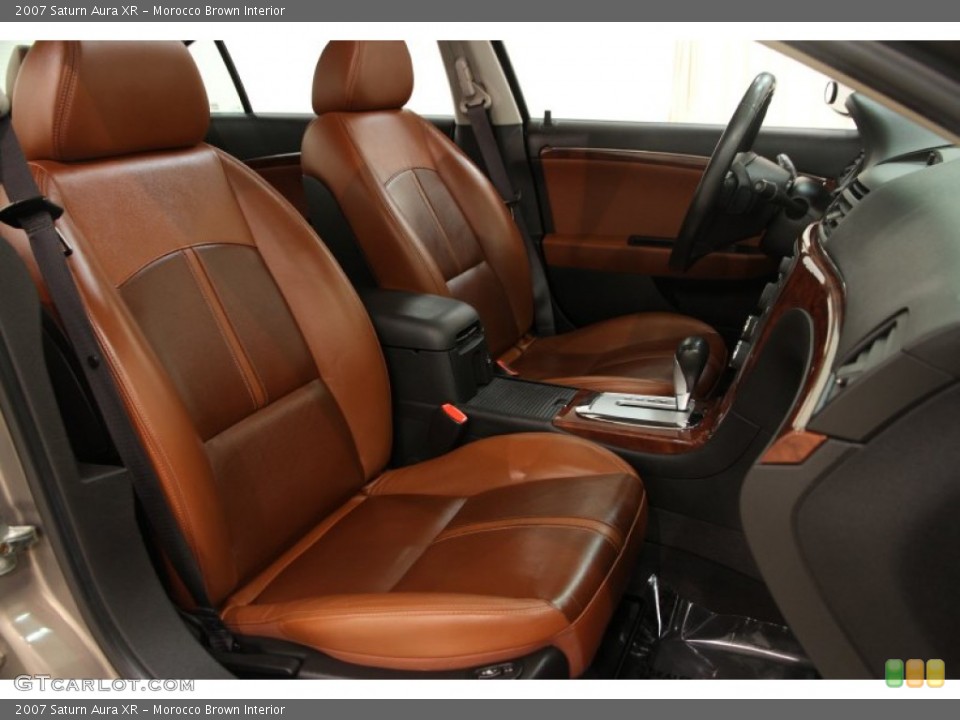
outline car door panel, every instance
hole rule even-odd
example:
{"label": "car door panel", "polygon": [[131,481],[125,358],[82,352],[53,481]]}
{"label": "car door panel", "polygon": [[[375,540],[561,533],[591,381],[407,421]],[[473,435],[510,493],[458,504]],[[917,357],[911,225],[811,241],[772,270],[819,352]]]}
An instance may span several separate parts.
{"label": "car door panel", "polygon": [[[677,275],[668,265],[672,242],[677,235],[689,202],[707,162],[707,157],[642,151],[577,148],[546,148],[540,155],[549,206],[552,210],[552,232],[544,238],[544,252],[548,263],[554,267],[580,268],[604,272],[623,272],[656,277]],[[777,263],[758,250],[755,239],[727,252],[714,253],[696,265],[684,276],[694,279],[754,278],[771,274]]]}
{"label": "car door panel", "polygon": [[[549,148],[576,148],[630,150],[708,157],[712,152],[724,128],[717,125],[674,123],[640,123],[597,121],[554,120],[549,123],[533,120],[528,129],[528,144],[531,158],[538,158],[542,150]],[[753,149],[758,153],[772,159],[782,152],[791,157],[801,172],[823,177],[836,177],[853,160],[860,150],[860,138],[855,130],[800,128],[763,128]]]}
{"label": "car door panel", "polygon": [[[555,121],[545,124],[535,120],[528,128],[528,151],[543,213],[543,247],[556,302],[570,321],[577,325],[598,321],[614,315],[647,310],[672,310],[699,317],[733,340],[766,280],[774,273],[778,262],[759,251],[759,238],[752,238],[701,260],[689,272],[678,274],[668,267],[670,252],[691,199],[722,128],[716,126],[663,123],[636,123]],[[793,130],[776,128],[763,130],[754,150],[770,158],[786,151],[801,171],[819,177],[838,177],[859,152],[859,138],[855,132],[839,130]]]}

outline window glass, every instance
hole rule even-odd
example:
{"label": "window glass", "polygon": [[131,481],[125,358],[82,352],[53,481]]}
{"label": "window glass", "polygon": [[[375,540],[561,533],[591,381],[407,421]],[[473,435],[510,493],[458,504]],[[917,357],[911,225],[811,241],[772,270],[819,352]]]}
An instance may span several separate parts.
{"label": "window glass", "polygon": [[244,112],[236,87],[214,42],[209,40],[191,42],[189,48],[198,67],[206,89],[211,112],[228,113],[240,113]]}
{"label": "window glass", "polygon": [[23,45],[27,46],[32,45],[32,41],[18,40],[0,40],[0,85],[6,94],[12,92],[12,87],[7,87],[6,83],[8,67],[14,51],[17,46]]}
{"label": "window glass", "polygon": [[726,124],[751,81],[759,72],[768,71],[777,77],[777,90],[766,119],[767,126],[829,128],[853,128],[850,118],[837,114],[823,103],[823,93],[827,77],[759,43],[743,40],[684,40],[647,38],[637,43],[615,43],[587,38],[574,45],[544,39],[510,43],[508,51],[531,115],[539,118],[548,108],[556,118],[614,121]]}
{"label": "window glass", "polygon": [[[311,113],[311,95],[313,76],[317,60],[326,44],[326,40],[292,42],[284,39],[261,38],[254,42],[228,40],[227,46],[254,111],[258,113]],[[412,57],[415,80],[414,93],[406,107],[424,115],[452,115],[452,101],[437,42],[428,40],[414,40],[407,43]]]}

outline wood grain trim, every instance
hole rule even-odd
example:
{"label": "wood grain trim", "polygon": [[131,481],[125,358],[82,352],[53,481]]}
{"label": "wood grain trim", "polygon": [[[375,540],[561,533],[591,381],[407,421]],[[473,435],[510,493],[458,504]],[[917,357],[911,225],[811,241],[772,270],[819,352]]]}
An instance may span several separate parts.
{"label": "wood grain trim", "polygon": [[771,444],[761,458],[761,464],[801,464],[826,440],[826,436],[808,431],[802,430],[794,430],[781,435]]}
{"label": "wood grain trim", "polygon": [[626,162],[673,167],[689,168],[702,170],[706,168],[709,158],[704,156],[638,150],[618,149],[571,148],[546,147],[540,151],[540,160],[567,160],[590,161]]}
{"label": "wood grain trim", "polygon": [[556,427],[572,434],[612,446],[643,453],[672,455],[684,453],[700,448],[711,438],[719,422],[718,413],[720,405],[716,400],[698,404],[704,418],[693,428],[683,430],[664,428],[638,428],[634,426],[603,422],[583,418],[576,414],[576,407],[589,403],[598,393],[582,389],[553,421]]}
{"label": "wood grain trim", "polygon": [[[838,272],[820,245],[816,226],[810,226],[800,239],[798,256],[775,301],[762,319],[755,336],[754,348],[723,397],[703,406],[703,420],[692,429],[680,431],[644,428],[585,420],[576,415],[575,408],[588,402],[595,394],[582,390],[568,406],[561,411],[553,423],[560,429],[609,445],[646,453],[679,454],[699,448],[708,442],[731,409],[741,384],[754,368],[763,348],[778,320],[790,310],[801,309],[811,317],[813,328],[813,359],[803,380],[795,403],[770,447],[774,463],[785,457],[798,464],[819,446],[812,437],[801,440],[787,438],[781,448],[780,439],[799,434],[816,436],[806,432],[806,427],[829,379],[838,344],[843,310],[844,288]],[[765,454],[760,462],[767,462]]]}
{"label": "wood grain trim", "polygon": [[[610,272],[628,273],[658,277],[681,277],[693,279],[741,279],[769,276],[776,270],[777,260],[761,253],[715,252],[701,259],[688,271],[677,271],[669,267],[670,247],[629,245],[627,237],[617,236],[573,235],[551,234],[543,239],[543,248],[548,265],[552,267],[565,267]],[[755,244],[756,240],[744,244]]]}

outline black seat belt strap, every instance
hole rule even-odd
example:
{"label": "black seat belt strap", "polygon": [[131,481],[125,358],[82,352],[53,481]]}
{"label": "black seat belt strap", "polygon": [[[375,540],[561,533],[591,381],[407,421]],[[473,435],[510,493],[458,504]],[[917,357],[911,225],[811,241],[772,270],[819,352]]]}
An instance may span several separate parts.
{"label": "black seat belt strap", "polygon": [[543,261],[526,224],[519,204],[520,196],[515,192],[494,134],[488,111],[489,97],[474,80],[468,64],[464,58],[460,58],[455,62],[464,98],[460,107],[468,116],[490,180],[510,210],[520,233],[529,259],[533,289],[535,327],[540,336],[555,335],[555,321],[548,283]]}
{"label": "black seat belt strap", "polygon": [[13,129],[9,111],[0,118],[0,182],[10,203],[0,211],[0,222],[25,230],[41,274],[86,376],[111,437],[126,468],[151,528],[171,564],[196,604],[195,616],[204,630],[211,647],[217,650],[230,650],[234,644],[233,637],[220,618],[209,598],[198,564],[170,509],[153,466],[130,420],[112,373],[102,360],[101,351],[66,258],[72,253],[53,224],[63,210],[42,196],[33,178]]}

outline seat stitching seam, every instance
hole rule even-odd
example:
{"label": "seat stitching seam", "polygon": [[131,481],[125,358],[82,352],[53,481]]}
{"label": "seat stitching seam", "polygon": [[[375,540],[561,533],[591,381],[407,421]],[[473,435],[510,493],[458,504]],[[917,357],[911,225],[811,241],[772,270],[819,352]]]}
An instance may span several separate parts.
{"label": "seat stitching seam", "polygon": [[234,332],[233,337],[229,334],[233,329],[224,326],[224,322],[219,315],[224,312],[222,306],[218,310],[214,304],[214,299],[209,296],[210,290],[207,286],[209,279],[198,270],[193,264],[198,261],[193,252],[192,248],[185,248],[183,252],[191,273],[194,277],[201,295],[212,315],[216,326],[221,337],[224,342],[248,392],[256,410],[262,407],[259,397],[252,384],[252,380],[244,370],[239,355],[240,349],[233,346],[240,343]]}
{"label": "seat stitching seam", "polygon": [[252,413],[244,417],[208,438],[203,440],[204,444],[211,442],[222,435],[237,427],[237,425],[246,421],[258,414],[271,408],[279,403],[283,402],[293,395],[303,390],[314,383],[320,383],[325,389],[326,387],[321,377],[313,377],[305,382],[269,402],[263,406],[255,409]]}
{"label": "seat stitching seam", "polygon": [[483,265],[489,265],[485,257],[481,257],[481,259],[475,263],[465,268],[455,275],[450,277],[448,280],[448,282],[455,280],[461,277],[465,274]]}
{"label": "seat stitching seam", "polygon": [[[484,246],[474,228],[469,222],[462,206],[452,192],[448,193],[474,235],[475,241],[484,261],[486,261],[511,311],[512,320],[518,334],[522,335],[526,330],[520,327],[517,320],[518,312],[514,305],[513,300],[505,285],[503,280],[490,262]],[[446,141],[453,145],[454,153],[459,153],[465,161],[479,171],[479,167],[466,154],[461,148],[437,131],[434,127],[418,116],[420,122],[419,126],[423,137],[426,138],[433,132],[441,138],[438,142]],[[432,158],[436,160],[432,150],[431,140],[427,139],[425,143]],[[513,225],[520,236],[519,227],[513,217],[509,217],[509,223]],[[532,289],[532,268],[529,268],[527,274],[529,283]],[[526,249],[521,234],[521,248],[524,257],[527,257]],[[504,203],[499,197],[497,192],[498,203]],[[486,175],[479,173],[490,182]],[[528,264],[531,261],[527,258]],[[440,173],[436,171],[441,178]]]}
{"label": "seat stitching seam", "polygon": [[[256,595],[248,601],[239,606],[241,607],[255,604],[256,600],[264,593],[275,580],[321,541],[330,532],[341,522],[354,512],[359,506],[363,504],[361,500],[345,511],[342,516],[338,517],[308,545],[305,546],[302,551],[291,557],[281,568],[277,568],[275,572],[270,575],[269,579],[265,580],[262,587]],[[341,506],[327,518],[331,517],[341,510],[345,506]],[[254,577],[254,582],[258,579]]]}
{"label": "seat stitching seam", "polygon": [[525,516],[515,516],[500,518],[495,520],[468,522],[461,527],[453,529],[446,533],[441,533],[438,537],[440,541],[473,534],[480,532],[529,527],[566,527],[590,531],[595,533],[610,541],[612,545],[618,548],[616,541],[622,540],[620,530],[606,521],[586,517],[557,515],[547,517]]}
{"label": "seat stitching seam", "polygon": [[350,62],[350,69],[347,80],[346,95],[347,107],[352,109],[356,83],[363,57],[365,45],[362,43],[357,43],[353,46],[356,52],[355,60]]}
{"label": "seat stitching seam", "polygon": [[[238,160],[218,149],[210,147],[219,162],[221,171],[238,211],[242,217],[253,242],[253,246],[260,255],[287,309],[298,328],[301,338],[308,349],[317,372],[317,378],[322,380],[317,357],[309,345],[289,299],[260,251],[247,211],[240,201],[234,182],[227,171],[227,166],[233,167],[233,171],[241,174],[281,205],[286,208],[294,222],[307,232],[317,248],[323,253],[329,253],[322,240],[306,219],[296,211],[282,195],[265,180]],[[332,398],[347,426],[352,427],[343,408],[341,401],[333,387],[324,382],[325,387]],[[366,472],[357,441],[351,433],[351,438],[356,462],[365,478]],[[347,282],[342,270],[328,254],[327,259]],[[367,326],[365,332],[373,333],[372,324]]]}
{"label": "seat stitching seam", "polygon": [[319,615],[332,619],[408,617],[436,616],[488,615],[495,616],[537,614],[543,613],[546,608],[559,611],[550,601],[541,601],[540,605],[533,607],[509,609],[498,609],[478,607],[474,608],[399,611],[379,611],[373,610],[369,612],[342,612],[318,610],[305,610],[293,611],[262,620],[248,620],[235,623],[241,626],[252,626],[267,625]]}
{"label": "seat stitching seam", "polygon": [[433,205],[429,199],[425,191],[419,178],[415,172],[411,171],[411,175],[413,176],[418,192],[428,211],[434,224],[439,231],[444,241],[450,257],[457,272],[457,276],[462,274],[461,265],[448,234],[442,224]]}
{"label": "seat stitching seam", "polygon": [[[340,112],[333,115],[347,140],[360,169],[360,176],[375,196],[380,183],[374,175],[360,152],[349,128],[344,122]],[[449,290],[444,279],[432,257],[425,253],[417,241],[413,240],[411,244],[434,281],[435,287],[439,294],[449,294]],[[398,220],[392,199],[385,191],[386,187],[379,187],[388,202],[384,203],[388,209],[386,219],[400,237],[408,237],[408,233],[404,229]]]}
{"label": "seat stitching seam", "polygon": [[[256,382],[254,386],[262,397],[261,404],[258,409],[267,406],[270,402],[269,394],[265,383],[257,367],[250,356],[232,320],[226,310],[219,293],[210,276],[207,266],[196,248],[211,246],[207,243],[201,245],[191,246],[190,250],[197,263],[197,267],[203,274],[215,299],[232,334],[236,339],[238,347]],[[258,249],[253,248],[261,262],[263,262]]]}
{"label": "seat stitching seam", "polygon": [[459,505],[443,527],[439,529],[432,539],[428,542],[424,544],[422,551],[414,561],[410,563],[404,572],[400,575],[389,589],[388,592],[393,592],[398,585],[403,581],[414,567],[418,564],[429,549],[437,542],[437,538],[444,532],[460,513],[467,502],[468,498],[461,497],[459,498],[451,498],[451,502],[459,501]]}
{"label": "seat stitching seam", "polygon": [[152,267],[159,262],[188,249],[193,249],[203,247],[211,247],[222,246],[251,248],[256,249],[254,244],[243,242],[221,241],[190,245],[186,245],[182,247],[178,247],[163,254],[156,256],[131,272],[117,283],[118,288],[122,287],[133,280],[144,271]]}
{"label": "seat stitching seam", "polygon": [[471,529],[462,533],[439,537],[430,545],[435,545],[447,541],[472,535],[496,532],[527,527],[540,528],[569,529],[582,531],[597,535],[611,545],[615,551],[619,552],[620,548],[614,542],[612,538],[596,529],[580,525],[555,522],[540,522],[536,523],[528,523],[506,524],[492,527]]}
{"label": "seat stitching seam", "polygon": [[413,166],[403,168],[388,177],[383,183],[384,188],[388,187],[406,173],[418,170],[422,170],[430,172],[436,172],[435,168],[430,167],[423,165],[411,165]]}
{"label": "seat stitching seam", "polygon": [[63,156],[64,137],[66,124],[65,119],[72,109],[75,93],[78,72],[68,72],[78,62],[80,43],[68,43],[68,53],[61,71],[61,78],[66,76],[68,82],[61,84],[62,92],[58,99],[58,103],[62,110],[57,116],[55,141],[57,157]]}

